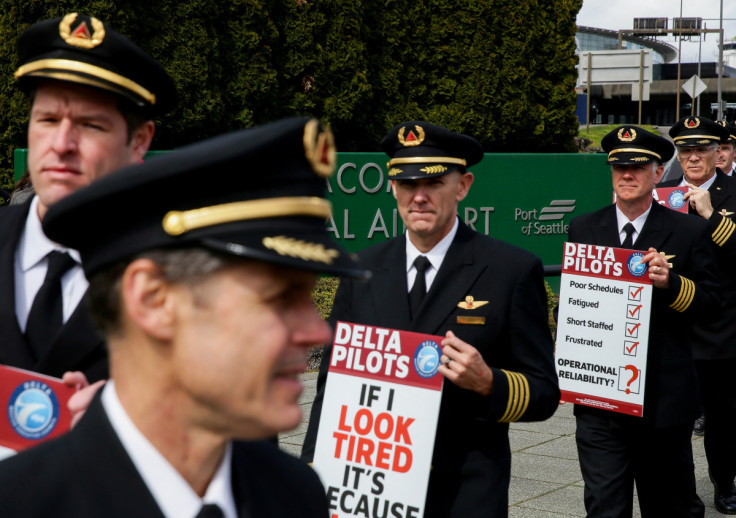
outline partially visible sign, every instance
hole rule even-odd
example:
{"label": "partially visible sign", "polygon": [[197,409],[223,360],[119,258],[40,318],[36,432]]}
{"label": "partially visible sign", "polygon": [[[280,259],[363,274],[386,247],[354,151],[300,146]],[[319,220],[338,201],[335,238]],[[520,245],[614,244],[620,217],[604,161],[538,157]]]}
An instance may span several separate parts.
{"label": "partially visible sign", "polygon": [[682,88],[690,97],[694,99],[704,92],[707,88],[707,85],[700,79],[698,75],[694,75],[682,84]]}
{"label": "partially visible sign", "polygon": [[643,408],[651,308],[652,286],[647,274],[648,266],[640,260],[646,254],[638,251],[566,242],[565,246],[560,291],[557,334],[556,359],[562,401],[643,417]]}
{"label": "partially visible sign", "polygon": [[639,91],[641,85],[642,90],[641,100],[648,101],[650,96],[650,88],[653,78],[653,59],[651,50],[604,50],[581,52],[579,57],[577,85],[632,84],[632,101],[640,101]]}
{"label": "partially visible sign", "polygon": [[0,455],[17,452],[58,436],[69,430],[71,423],[71,414],[67,407],[67,401],[76,390],[67,386],[59,379],[20,369],[0,365],[0,400],[3,405],[0,415],[0,447],[5,448]]}
{"label": "partially visible sign", "polygon": [[332,518],[352,516],[400,516],[420,518],[423,514],[440,403],[443,378],[439,373],[442,337],[342,322],[337,322],[313,463],[326,489]]}
{"label": "partially visible sign", "polygon": [[684,213],[688,213],[688,202],[684,199],[684,195],[690,190],[686,187],[670,187],[668,188],[655,188],[653,191],[653,196],[656,201],[662,205],[673,210]]}

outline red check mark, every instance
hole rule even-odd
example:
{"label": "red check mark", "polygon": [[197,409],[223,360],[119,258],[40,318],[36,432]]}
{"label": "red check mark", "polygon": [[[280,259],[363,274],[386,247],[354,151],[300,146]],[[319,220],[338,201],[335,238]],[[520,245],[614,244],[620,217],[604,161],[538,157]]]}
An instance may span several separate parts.
{"label": "red check mark", "polygon": [[628,328],[628,325],[627,328],[627,332],[630,334],[634,332],[641,324],[642,323],[639,323],[635,325],[634,324],[633,328]]}
{"label": "red check mark", "polygon": [[636,307],[632,310],[629,310],[629,313],[632,318],[633,318],[638,311],[642,308],[642,307],[641,303],[640,305]]}
{"label": "red check mark", "polygon": [[632,353],[635,348],[639,345],[639,342],[635,342],[629,347],[625,347],[627,352],[630,353]]}
{"label": "red check mark", "polygon": [[633,291],[630,290],[630,297],[632,298],[636,298],[640,293],[643,289],[643,286],[642,286],[637,289]]}

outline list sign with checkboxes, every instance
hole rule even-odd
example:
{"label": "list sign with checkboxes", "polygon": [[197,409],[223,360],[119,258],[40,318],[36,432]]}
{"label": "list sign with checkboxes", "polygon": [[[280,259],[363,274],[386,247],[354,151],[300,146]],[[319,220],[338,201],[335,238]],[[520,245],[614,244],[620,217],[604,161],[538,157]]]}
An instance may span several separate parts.
{"label": "list sign with checkboxes", "polygon": [[616,248],[567,242],[564,248],[558,315],[556,359],[562,400],[637,416],[643,416],[644,394],[652,288],[647,265],[641,262],[643,252]]}

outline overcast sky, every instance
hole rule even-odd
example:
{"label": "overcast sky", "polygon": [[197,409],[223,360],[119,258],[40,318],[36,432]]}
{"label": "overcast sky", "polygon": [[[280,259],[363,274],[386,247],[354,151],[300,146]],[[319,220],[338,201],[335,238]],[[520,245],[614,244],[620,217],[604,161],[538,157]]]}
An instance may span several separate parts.
{"label": "overcast sky", "polygon": [[[583,0],[583,4],[577,18],[578,25],[614,30],[625,29],[633,29],[633,18],[668,17],[668,29],[673,27],[672,18],[680,17],[680,6],[682,2],[682,17],[701,17],[707,29],[719,29],[719,23],[721,0]],[[736,37],[736,0],[723,0],[723,24],[725,41],[729,41]],[[702,43],[702,62],[718,61],[718,33],[708,33]],[[698,61],[699,43],[695,38],[692,42],[682,40],[682,61]],[[669,43],[677,49],[678,43],[672,35],[658,40]]]}

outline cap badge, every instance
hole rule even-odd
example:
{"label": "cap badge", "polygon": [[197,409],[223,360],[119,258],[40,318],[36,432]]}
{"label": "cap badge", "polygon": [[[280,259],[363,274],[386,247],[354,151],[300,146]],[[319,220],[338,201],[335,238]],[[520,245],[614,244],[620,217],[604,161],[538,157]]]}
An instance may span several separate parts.
{"label": "cap badge", "polygon": [[630,142],[636,139],[636,132],[633,128],[629,129],[625,128],[621,128],[617,135],[619,140],[623,142]]}
{"label": "cap badge", "polygon": [[696,118],[687,118],[684,123],[684,125],[688,128],[697,128],[700,124],[700,120]]}
{"label": "cap badge", "polygon": [[336,164],[336,148],[332,132],[328,129],[320,127],[319,123],[316,119],[312,119],[305,124],[303,141],[305,149],[305,155],[313,170],[316,174],[324,178],[328,178],[333,174]]}
{"label": "cap badge", "polygon": [[308,260],[331,264],[335,258],[339,256],[338,250],[334,249],[326,249],[321,243],[312,243],[283,236],[264,237],[262,242],[265,247],[273,250],[280,255],[294,257],[304,260]]}
{"label": "cap badge", "polygon": [[72,29],[72,25],[78,16],[77,13],[70,13],[63,18],[59,25],[59,33],[61,37],[66,43],[70,45],[87,49],[93,48],[99,45],[103,42],[105,35],[105,31],[103,23],[94,17],[90,17],[93,31],[91,35],[86,21],[79,22],[76,27]]}
{"label": "cap badge", "polygon": [[404,146],[409,147],[421,145],[425,138],[425,133],[422,127],[417,125],[415,128],[418,131],[415,134],[413,130],[409,130],[408,136],[405,137],[405,133],[406,127],[401,128],[398,133],[398,139],[400,143]]}
{"label": "cap badge", "polygon": [[487,304],[490,301],[476,301],[472,295],[466,296],[464,301],[458,303],[457,306],[462,309],[467,309],[469,310],[476,309]]}

